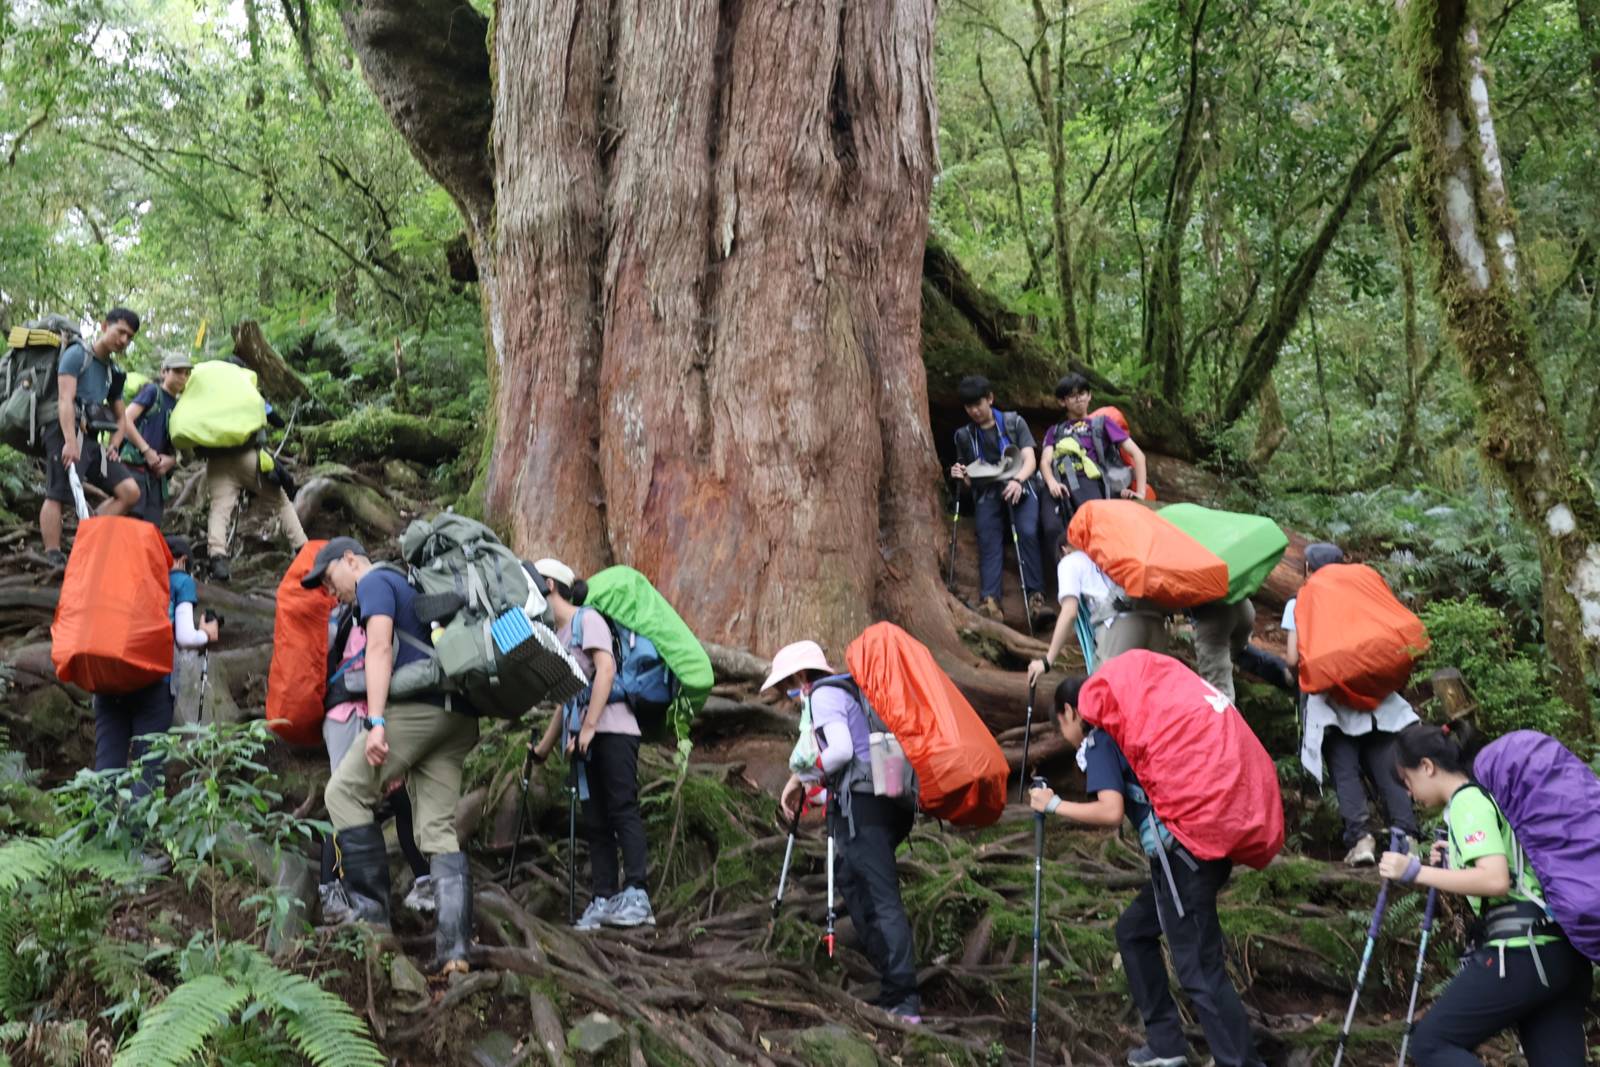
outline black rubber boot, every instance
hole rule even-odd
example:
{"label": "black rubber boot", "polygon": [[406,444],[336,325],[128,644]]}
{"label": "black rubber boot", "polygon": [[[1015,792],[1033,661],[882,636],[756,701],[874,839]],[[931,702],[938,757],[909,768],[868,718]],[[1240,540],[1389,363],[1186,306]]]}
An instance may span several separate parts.
{"label": "black rubber boot", "polygon": [[376,823],[337,832],[336,844],[342,877],[354,915],[354,921],[362,921],[385,927],[389,925],[390,878],[387,851],[382,830]]}
{"label": "black rubber boot", "polygon": [[435,969],[444,972],[466,972],[469,968],[469,950],[472,934],[472,899],[471,878],[466,854],[462,851],[432,856],[430,867],[437,905],[437,921]]}

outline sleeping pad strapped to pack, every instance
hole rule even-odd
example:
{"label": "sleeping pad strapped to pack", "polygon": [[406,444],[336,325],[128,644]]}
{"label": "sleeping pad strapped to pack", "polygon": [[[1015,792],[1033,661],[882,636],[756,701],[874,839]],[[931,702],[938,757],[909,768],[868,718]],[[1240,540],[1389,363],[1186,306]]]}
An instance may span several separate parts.
{"label": "sleeping pad strapped to pack", "polygon": [[223,360],[210,360],[195,365],[186,386],[169,418],[169,434],[175,447],[186,450],[196,448],[221,449],[247,445],[266,424],[265,402],[257,387],[256,372]]}
{"label": "sleeping pad strapped to pack", "polygon": [[1010,769],[997,741],[949,677],[941,670],[928,649],[893,623],[881,622],[869,627],[847,647],[846,658],[850,675],[900,745],[919,782],[919,807],[924,813],[961,825],[988,826],[998,820],[1005,806]]}
{"label": "sleeping pad strapped to pack", "polygon": [[1229,593],[1228,564],[1189,535],[1145,504],[1129,500],[1094,500],[1079,506],[1068,527],[1069,542],[1082,551],[1132,598],[1146,600],[1164,608],[1176,610],[1224,599]]}
{"label": "sleeping pad strapped to pack", "polygon": [[337,601],[322,588],[304,589],[300,582],[311,569],[317,552],[326,541],[308,541],[297,554],[277,588],[272,653],[266,695],[266,716],[269,727],[285,742],[308,748],[322,743],[321,725],[324,717],[324,695],[326,685],[330,617]]}
{"label": "sleeping pad strapped to pack", "polygon": [[1188,503],[1179,503],[1160,508],[1160,517],[1176,526],[1224,561],[1228,569],[1229,587],[1225,602],[1235,604],[1251,596],[1258,590],[1281,559],[1288,546],[1288,538],[1271,518],[1208,508]]}
{"label": "sleeping pad strapped to pack", "polygon": [[58,678],[95,694],[128,694],[156,682],[173,671],[174,637],[169,617],[171,554],[157,526],[126,516],[102,516],[81,520],[67,566],[51,631],[51,659]]}
{"label": "sleeping pad strapped to pack", "polygon": [[1408,683],[1415,662],[1431,645],[1421,620],[1397,600],[1380,574],[1370,567],[1358,564],[1329,564],[1318,569],[1305,582],[1298,593],[1294,615],[1299,662],[1299,685],[1305,693],[1321,693],[1352,709],[1370,711]]}
{"label": "sleeping pad strapped to pack", "polygon": [[1156,815],[1192,855],[1201,860],[1229,859],[1261,870],[1282,850],[1285,840],[1283,804],[1275,765],[1242,716],[1223,695],[1177,659],[1143,650],[1129,650],[1104,663],[1082,687],[1077,708],[1086,722],[1107,732],[1119,747],[1150,800]]}

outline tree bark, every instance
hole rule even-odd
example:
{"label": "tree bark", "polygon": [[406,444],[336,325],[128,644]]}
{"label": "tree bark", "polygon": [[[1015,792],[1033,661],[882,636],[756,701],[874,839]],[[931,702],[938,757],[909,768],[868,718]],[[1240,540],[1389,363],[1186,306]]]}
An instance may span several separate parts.
{"label": "tree bark", "polygon": [[1479,414],[1480,448],[1488,468],[1502,480],[1517,512],[1538,539],[1544,573],[1543,621],[1547,646],[1558,671],[1557,689],[1569,703],[1587,713],[1591,702],[1584,674],[1600,665],[1600,511],[1592,486],[1572,459],[1544,389],[1522,290],[1512,211],[1491,112],[1488,85],[1476,29],[1470,24],[1465,0],[1401,0],[1401,45],[1409,77],[1412,135],[1417,151],[1418,202],[1437,260],[1436,287],[1445,325],[1474,395]]}
{"label": "tree bark", "polygon": [[235,354],[248,367],[257,374],[260,392],[266,397],[281,404],[310,397],[309,390],[266,339],[257,321],[246,319],[239,322],[231,330]]}

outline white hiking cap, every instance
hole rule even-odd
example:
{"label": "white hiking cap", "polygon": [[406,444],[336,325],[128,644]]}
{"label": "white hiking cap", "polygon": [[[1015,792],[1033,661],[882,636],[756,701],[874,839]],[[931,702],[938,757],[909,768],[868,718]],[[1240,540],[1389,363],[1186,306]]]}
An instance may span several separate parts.
{"label": "white hiking cap", "polygon": [[575,582],[575,575],[571,568],[556,559],[550,558],[546,558],[536,561],[533,565],[535,571],[541,575],[571,589]]}
{"label": "white hiking cap", "polygon": [[802,670],[816,670],[826,674],[834,673],[830,667],[820,646],[814,641],[807,640],[789,644],[780,649],[773,658],[771,671],[760,689],[769,689]]}

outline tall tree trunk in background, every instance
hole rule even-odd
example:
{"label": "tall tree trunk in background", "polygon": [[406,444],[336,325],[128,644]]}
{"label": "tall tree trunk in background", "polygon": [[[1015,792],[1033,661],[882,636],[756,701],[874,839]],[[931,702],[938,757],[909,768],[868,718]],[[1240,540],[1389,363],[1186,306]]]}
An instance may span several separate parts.
{"label": "tall tree trunk in background", "polygon": [[1591,87],[1597,102],[1600,102],[1600,0],[1575,0],[1576,12],[1589,66]]}
{"label": "tall tree trunk in background", "polygon": [[[495,362],[487,511],[524,554],[555,554],[583,573],[619,561],[646,571],[704,638],[765,653],[785,641],[815,636],[835,652],[874,616],[895,619],[951,657],[962,658],[940,583],[935,465],[920,344],[921,267],[935,154],[931,0],[793,5],[771,0],[566,0],[498,6],[493,33],[491,165],[421,90],[449,80],[447,51],[482,24],[460,0],[369,0],[343,17],[368,79],[419,156],[462,203],[481,268]],[[473,154],[492,183],[493,223],[485,219]],[[446,30],[459,13],[455,33],[415,33],[414,22]]]}
{"label": "tall tree trunk in background", "polygon": [[1419,437],[1417,422],[1420,413],[1422,393],[1441,360],[1442,348],[1435,348],[1430,356],[1422,342],[1418,322],[1417,289],[1412,238],[1406,222],[1401,183],[1397,178],[1379,184],[1379,199],[1394,239],[1402,283],[1402,362],[1405,386],[1399,420],[1398,440],[1390,466],[1390,479],[1397,479],[1414,469],[1418,459]]}
{"label": "tall tree trunk in background", "polygon": [[1544,573],[1543,621],[1548,648],[1559,673],[1560,693],[1585,713],[1591,706],[1585,676],[1600,660],[1600,511],[1593,488],[1575,463],[1548,402],[1533,349],[1534,338],[1521,296],[1522,284],[1510,203],[1493,122],[1477,30],[1469,23],[1466,0],[1401,0],[1401,45],[1407,75],[1420,211],[1438,261],[1436,287],[1446,327],[1474,394],[1479,414],[1480,446],[1488,467],[1500,476],[1519,514],[1538,540]]}

